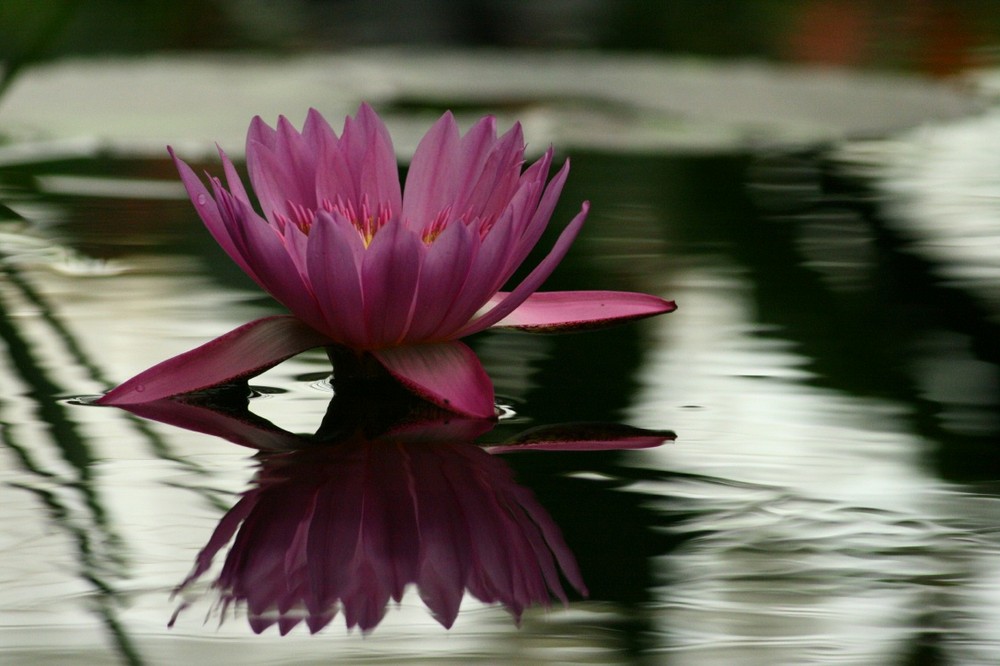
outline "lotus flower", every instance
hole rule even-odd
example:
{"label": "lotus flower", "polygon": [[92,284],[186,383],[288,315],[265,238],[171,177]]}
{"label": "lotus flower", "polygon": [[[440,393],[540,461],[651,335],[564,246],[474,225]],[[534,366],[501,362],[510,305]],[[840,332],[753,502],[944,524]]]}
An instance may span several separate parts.
{"label": "lotus flower", "polygon": [[402,190],[390,137],[382,121],[368,105],[362,105],[354,118],[348,117],[339,138],[319,113],[311,109],[300,133],[282,116],[274,129],[258,117],[251,122],[246,147],[248,173],[263,214],[257,213],[231,160],[220,150],[226,184],[213,176],[208,189],[188,165],[171,152],[194,207],[217,242],[250,277],[293,313],[256,320],[191,351],[156,365],[107,393],[98,404],[119,405],[139,403],[252,376],[310,347],[332,347],[374,360],[409,389],[438,406],[469,416],[494,415],[492,383],[473,351],[458,339],[496,326],[546,331],[598,326],[672,311],[675,303],[648,294],[602,291],[537,292],[568,250],[587,216],[587,202],[562,232],[547,256],[511,291],[501,291],[540,238],[552,214],[569,171],[569,161],[549,180],[553,149],[522,171],[525,147],[519,124],[497,138],[495,118],[482,118],[462,136],[451,113],[443,114],[419,143]]}
{"label": "lotus flower", "polygon": [[[214,558],[232,541],[214,586],[223,618],[230,606],[244,607],[251,627],[258,633],[275,624],[283,635],[303,621],[312,633],[321,630],[341,611],[348,627],[370,632],[382,621],[390,600],[400,601],[411,584],[439,623],[448,628],[454,623],[466,593],[486,603],[500,603],[518,620],[526,607],[550,605],[553,597],[568,603],[561,577],[584,596],[587,591],[574,557],[555,522],[527,488],[517,484],[509,467],[495,454],[515,450],[604,450],[653,447],[673,438],[673,434],[612,424],[573,424],[538,427],[500,445],[481,447],[472,442],[495,426],[495,420],[462,418],[436,411],[399,411],[397,423],[364,411],[372,404],[336,394],[320,432],[311,437],[289,434],[243,408],[215,410],[213,406],[169,399],[125,406],[137,414],[223,437],[241,445],[262,448],[255,483],[223,517],[178,591],[184,592],[211,569]],[[190,604],[185,601],[170,623]]]}

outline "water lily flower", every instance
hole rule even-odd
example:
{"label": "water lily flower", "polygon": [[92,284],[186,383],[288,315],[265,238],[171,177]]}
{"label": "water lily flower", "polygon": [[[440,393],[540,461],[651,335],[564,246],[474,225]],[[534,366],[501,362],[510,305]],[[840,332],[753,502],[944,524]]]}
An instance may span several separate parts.
{"label": "water lily flower", "polygon": [[216,241],[247,274],[293,314],[260,318],[189,352],[160,363],[110,391],[97,402],[109,406],[140,403],[253,376],[291,356],[314,347],[332,347],[372,359],[413,392],[441,407],[472,416],[493,416],[493,386],[475,353],[459,339],[490,328],[505,327],[541,332],[592,327],[673,311],[674,303],[648,294],[605,291],[537,292],[566,253],[586,218],[589,204],[585,202],[544,259],[510,291],[501,291],[538,241],[547,226],[569,172],[569,161],[549,180],[553,149],[523,170],[525,146],[520,124],[498,137],[494,117],[481,118],[462,136],[451,113],[444,114],[419,142],[402,189],[389,132],[374,111],[364,103],[338,136],[318,112],[310,109],[301,132],[282,116],[274,129],[257,116],[250,125],[246,145],[247,169],[262,212],[257,212],[232,162],[220,148],[225,182],[212,176],[208,187],[170,150],[194,207]]}

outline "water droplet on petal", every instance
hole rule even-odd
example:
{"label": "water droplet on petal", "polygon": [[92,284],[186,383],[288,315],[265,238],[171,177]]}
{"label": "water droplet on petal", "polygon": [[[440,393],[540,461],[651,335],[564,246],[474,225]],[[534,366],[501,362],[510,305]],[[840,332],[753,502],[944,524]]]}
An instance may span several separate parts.
{"label": "water droplet on petal", "polygon": [[197,203],[200,205],[205,205],[207,202],[207,198],[205,194],[198,194],[197,199]]}
{"label": "water droplet on petal", "polygon": [[133,387],[135,391],[140,393],[145,391],[145,386],[142,384],[138,384]]}

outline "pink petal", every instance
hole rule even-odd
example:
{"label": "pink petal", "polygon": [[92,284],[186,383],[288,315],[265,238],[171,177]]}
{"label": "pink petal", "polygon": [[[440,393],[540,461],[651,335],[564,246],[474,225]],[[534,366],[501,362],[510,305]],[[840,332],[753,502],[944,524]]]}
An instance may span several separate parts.
{"label": "pink petal", "polygon": [[494,395],[492,384],[476,355],[469,347],[457,341],[387,348],[373,351],[375,358],[399,381],[425,399],[447,410],[479,418],[491,418],[495,416]]}
{"label": "pink petal", "polygon": [[581,210],[562,232],[550,252],[520,284],[492,309],[470,322],[457,333],[454,337],[462,337],[488,328],[504,318],[512,312],[542,285],[568,251],[580,230],[589,210],[589,202],[584,202]]}
{"label": "pink petal", "polygon": [[372,206],[386,205],[396,214],[401,209],[401,192],[398,168],[390,135],[383,122],[368,104],[362,104],[354,119],[347,117],[340,141],[344,157],[354,179],[355,191],[351,201],[360,202],[366,194]]}
{"label": "pink petal", "polygon": [[[531,295],[512,312],[492,326],[503,327],[539,332],[554,332],[602,327],[670,312],[676,309],[676,303],[645,293],[608,291],[566,291],[562,292],[537,292]],[[505,293],[501,292],[494,299],[501,300]]]}
{"label": "pink petal", "polygon": [[326,324],[322,329],[339,342],[353,348],[364,348],[367,337],[363,315],[364,305],[361,278],[361,259],[364,253],[364,247],[356,228],[337,211],[331,214],[320,212],[310,232],[307,253],[307,264],[310,282]]}
{"label": "pink petal", "polygon": [[200,217],[213,237],[238,266],[252,278],[259,283],[261,283],[238,248],[232,237],[228,226],[222,217],[219,207],[203,183],[189,166],[177,157],[172,148],[168,147],[168,151],[179,173],[188,195]]}
{"label": "pink petal", "polygon": [[276,131],[272,128],[259,116],[255,116],[252,120],[247,134],[246,151],[249,155],[250,142],[255,142],[259,143],[268,150],[273,150],[276,142]]}
{"label": "pink petal", "polygon": [[146,402],[206,388],[227,382],[256,375],[290,357],[308,349],[329,344],[330,340],[291,316],[279,315],[255,320],[199,347],[157,364],[113,389],[95,403],[102,405],[122,405]]}
{"label": "pink petal", "polygon": [[521,166],[523,162],[524,143],[522,129],[518,122],[511,129],[497,140],[487,158],[477,182],[465,193],[461,193],[465,201],[463,208],[471,211],[472,215],[482,217],[496,217],[503,211],[514,194],[521,176]]}
{"label": "pink petal", "polygon": [[[419,225],[428,224],[447,205],[452,202],[451,188],[453,184],[451,170],[460,143],[457,125],[451,113],[447,111],[427,132],[419,143],[411,162],[405,182],[402,215],[404,222]],[[455,211],[459,214],[463,211]]]}
{"label": "pink petal", "polygon": [[339,140],[336,134],[319,111],[314,108],[310,108],[307,113],[306,119],[303,125],[302,136],[308,146],[313,147],[314,152],[318,155],[324,150],[335,146]]}
{"label": "pink petal", "polygon": [[[500,220],[480,243],[470,267],[468,276],[440,325],[439,335],[457,338],[465,334],[454,334],[457,330],[461,329],[503,285],[506,277],[505,269],[509,262],[509,255],[513,246],[512,227],[506,220]],[[473,236],[478,236],[478,231],[472,230]]]}
{"label": "pink petal", "polygon": [[312,146],[315,153],[315,172],[312,177],[317,206],[322,206],[324,201],[335,202],[339,196],[347,200],[353,193],[347,166],[339,157],[340,140],[336,134],[320,113],[314,109],[309,109],[302,134],[308,145]]}
{"label": "pink petal", "polygon": [[293,212],[289,210],[288,202],[301,203],[296,189],[292,188],[291,184],[295,179],[294,170],[276,154],[258,143],[250,142],[247,148],[247,165],[253,189],[258,198],[263,213],[267,220],[273,223],[278,215],[292,218]]}
{"label": "pink petal", "polygon": [[317,206],[315,199],[315,177],[316,163],[315,146],[309,145],[286,117],[279,116],[277,128],[276,156],[284,166],[290,179],[283,184],[282,198],[314,210]]}
{"label": "pink petal", "polygon": [[[293,257],[287,248],[287,242],[277,230],[256,214],[250,206],[243,202],[236,202],[240,209],[234,231],[238,234],[234,238],[238,248],[253,271],[250,276],[258,276],[257,282],[277,300],[299,317],[314,326],[318,326],[323,320],[309,285],[305,282]],[[299,233],[296,229],[288,233]]]}
{"label": "pink petal", "polygon": [[415,231],[406,228],[400,224],[390,224],[380,230],[375,236],[364,257],[362,268],[362,282],[364,293],[364,317],[367,327],[367,341],[374,346],[399,344],[404,337],[413,315],[414,296],[417,288],[421,265],[426,248]]}
{"label": "pink petal", "polygon": [[[556,174],[546,187],[530,219],[525,226],[521,229],[517,247],[514,251],[512,259],[518,265],[525,259],[536,244],[547,227],[569,173],[570,163],[568,158],[562,167]],[[549,163],[544,163],[544,171],[540,173],[541,181],[548,174]],[[545,157],[535,164],[541,163],[547,159],[550,163],[552,152],[550,148]],[[529,170],[536,167],[532,165]]]}
{"label": "pink petal", "polygon": [[223,164],[224,172],[226,176],[228,189],[233,196],[239,200],[245,201],[249,203],[249,199],[246,190],[238,173],[235,167],[223,149],[217,145],[217,149],[221,160]]}
{"label": "pink petal", "polygon": [[449,199],[455,201],[459,214],[470,208],[467,200],[474,190],[474,185],[478,180],[493,148],[497,141],[496,134],[496,119],[492,116],[486,116],[475,123],[462,138],[457,158],[453,165],[449,179],[453,184]]}
{"label": "pink petal", "polygon": [[[414,341],[420,341],[436,337],[441,329],[441,324],[456,307],[455,302],[469,274],[471,264],[474,259],[478,240],[464,224],[459,223],[448,226],[432,244],[428,247],[420,273],[413,320],[407,338]],[[457,325],[465,324],[471,313],[459,321]]]}

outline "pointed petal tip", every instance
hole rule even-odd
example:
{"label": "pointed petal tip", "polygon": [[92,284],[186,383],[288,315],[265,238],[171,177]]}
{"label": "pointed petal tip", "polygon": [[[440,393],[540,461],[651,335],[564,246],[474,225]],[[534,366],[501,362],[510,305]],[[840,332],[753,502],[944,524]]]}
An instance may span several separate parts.
{"label": "pointed petal tip", "polygon": [[316,123],[325,126],[329,126],[323,114],[315,107],[310,107],[306,114],[305,124]]}

